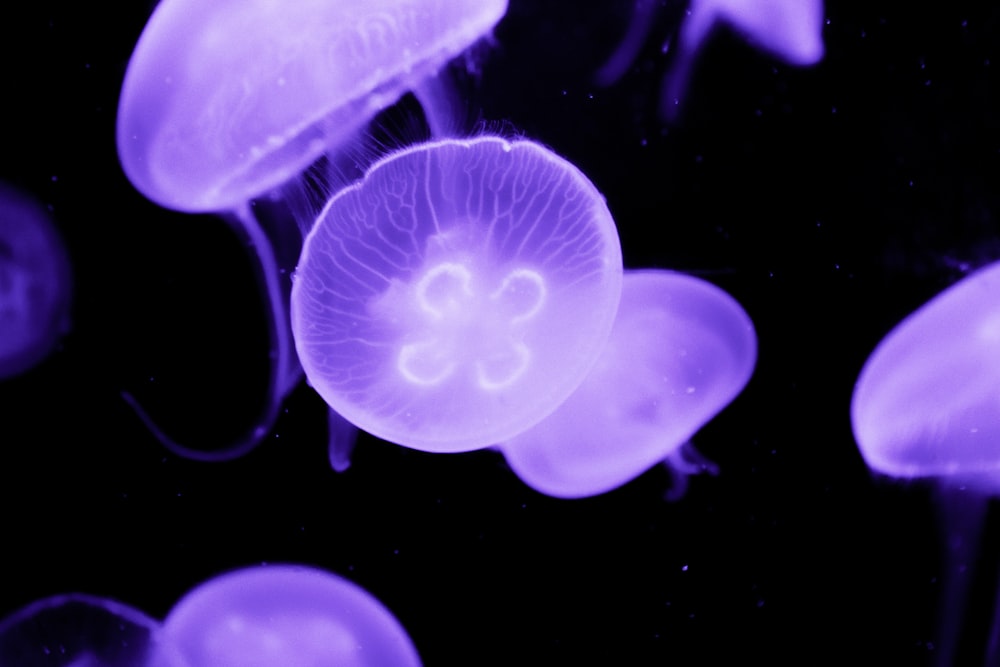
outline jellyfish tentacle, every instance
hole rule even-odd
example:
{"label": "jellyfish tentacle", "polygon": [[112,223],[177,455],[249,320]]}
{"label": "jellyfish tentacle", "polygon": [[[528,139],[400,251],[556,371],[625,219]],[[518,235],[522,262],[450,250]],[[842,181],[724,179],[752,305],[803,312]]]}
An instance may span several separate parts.
{"label": "jellyfish tentacle", "polygon": [[302,376],[302,371],[293,349],[286,293],[281,285],[278,266],[271,243],[251,212],[249,205],[244,205],[234,212],[240,224],[234,225],[256,260],[255,273],[265,295],[268,309],[269,377],[264,407],[253,424],[227,447],[213,451],[201,450],[182,443],[168,434],[130,392],[122,392],[121,396],[157,440],[169,450],[180,457],[207,462],[222,462],[236,459],[253,450],[273,429],[277,421],[283,399],[295,388]]}
{"label": "jellyfish tentacle", "polygon": [[657,0],[636,0],[630,22],[624,37],[617,48],[597,71],[594,77],[595,84],[602,86],[609,86],[618,81],[635,61],[648,36],[656,13]]}

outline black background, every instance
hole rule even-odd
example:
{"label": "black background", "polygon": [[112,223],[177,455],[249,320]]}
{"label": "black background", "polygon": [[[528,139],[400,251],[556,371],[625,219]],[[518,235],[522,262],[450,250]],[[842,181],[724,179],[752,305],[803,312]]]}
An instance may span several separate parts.
{"label": "black background", "polygon": [[[267,371],[265,321],[250,261],[231,229],[220,218],[164,212],[135,192],[119,168],[114,141],[116,103],[129,56],[153,5],[36,2],[3,22],[0,177],[46,204],[69,247],[75,275],[74,328],[54,355],[27,375],[0,384],[0,492],[4,572],[0,586],[0,617],[39,597],[76,590],[114,598],[162,618],[181,595],[200,582],[235,567],[268,561],[313,564],[350,578],[384,602],[406,627],[426,664],[498,662],[708,664],[734,652],[747,660],[783,657],[813,663],[857,656],[911,665],[934,662],[939,622],[946,571],[933,485],[880,479],[868,472],[850,432],[849,407],[853,382],[872,348],[901,318],[974,267],[1000,258],[999,192],[1000,122],[994,96],[1000,12],[984,3],[827,3],[826,59],[811,69],[789,68],[723,30],[705,48],[681,122],[666,127],[656,115],[660,80],[672,58],[660,45],[676,29],[679,7],[667,7],[635,65],[616,85],[600,89],[590,79],[624,33],[631,3],[513,0],[477,75],[459,77],[471,132],[484,126],[539,140],[580,167],[604,194],[620,230],[626,267],[662,267],[695,273],[733,294],[754,321],[759,339],[758,367],[743,395],[694,437],[694,445],[722,469],[718,477],[696,477],[680,502],[664,501],[669,475],[659,467],[612,493],[572,502],[547,498],[523,486],[495,452],[430,456],[363,436],[348,472],[337,475],[327,464],[324,404],[304,383],[289,397],[278,425],[262,446],[241,460],[213,465],[168,455],[126,406],[120,392],[134,392],[172,432],[205,442],[234,435],[249,423],[261,400]],[[985,539],[960,657],[976,663],[989,622],[999,544]],[[390,129],[408,126],[406,102],[381,122]]]}

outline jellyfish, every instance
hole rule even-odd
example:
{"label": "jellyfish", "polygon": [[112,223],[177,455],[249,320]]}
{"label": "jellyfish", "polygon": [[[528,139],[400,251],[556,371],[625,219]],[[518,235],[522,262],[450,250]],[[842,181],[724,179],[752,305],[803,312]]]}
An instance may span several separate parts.
{"label": "jellyfish", "polygon": [[714,468],[687,444],[692,436],[740,393],[751,376],[756,361],[756,338],[751,320],[735,300],[724,291],[700,279],[666,270],[625,270],[620,306],[609,341],[598,361],[580,387],[551,414],[536,425],[499,445],[513,471],[533,489],[554,497],[575,498],[600,494],[621,486],[663,460],[677,480],[668,498],[680,497],[684,489],[684,474]]}
{"label": "jellyfish", "polygon": [[[153,667],[151,661],[160,624],[142,612],[127,605],[112,600],[84,594],[66,594],[37,600],[0,621],[0,665],[23,667]],[[180,666],[171,650],[165,647],[158,650],[161,657],[154,667]]]}
{"label": "jellyfish", "polygon": [[[923,478],[936,480],[941,488],[941,510],[948,544],[949,572],[958,572],[957,564],[974,563],[976,547],[988,498],[1000,492],[1000,261],[968,275],[911,314],[882,340],[863,366],[850,403],[853,432],[863,458],[871,470],[886,476],[907,479]],[[961,613],[971,572],[957,576],[948,588],[940,640],[940,654],[945,662],[951,661],[962,623]],[[995,612],[987,665],[1000,660],[1000,613]]]}
{"label": "jellyfish", "polygon": [[402,150],[376,163],[361,182],[331,198],[306,240],[293,283],[291,313],[295,344],[309,382],[334,410],[356,426],[386,440],[423,451],[458,452],[487,447],[510,438],[541,420],[569,395],[585,377],[608,339],[621,293],[622,263],[618,233],[604,200],[592,183],[573,165],[535,142],[484,136],[472,139],[430,142]]}
{"label": "jellyfish", "polygon": [[[180,455],[206,460],[232,459],[253,448],[272,429],[283,398],[302,377],[291,342],[287,315],[288,281],[279,271],[272,243],[254,215],[251,203],[294,181],[314,162],[348,144],[378,112],[411,90],[421,99],[430,126],[439,132],[448,126],[449,103],[437,75],[449,61],[489,33],[506,12],[506,0],[452,2],[448,0],[376,0],[364,3],[323,0],[303,0],[291,6],[272,0],[202,2],[195,0],[165,0],[155,9],[132,54],[122,87],[117,120],[117,151],[126,176],[141,193],[160,206],[184,212],[224,212],[257,256],[259,281],[268,303],[272,346],[271,377],[265,411],[244,436],[225,450],[206,452],[186,447],[164,433],[129,393],[124,396],[159,440]],[[297,250],[309,219],[278,225]]]}
{"label": "jellyfish", "polygon": [[[660,103],[661,114],[668,120],[676,119],[682,98],[687,89],[691,70],[704,43],[718,25],[725,25],[744,36],[750,44],[791,65],[806,66],[818,63],[824,55],[822,36],[823,14],[823,0],[693,0],[680,25],[675,59],[663,82]],[[597,73],[596,80],[599,85],[611,85],[623,76],[637,56],[654,21],[657,4],[655,0],[635,0],[632,18],[623,41]]]}
{"label": "jellyfish", "polygon": [[70,309],[72,297],[71,273],[68,254],[59,234],[46,213],[39,205],[8,186],[0,184],[0,380],[16,376],[32,368],[48,355],[70,327]]}
{"label": "jellyfish", "polygon": [[267,565],[234,571],[212,579],[189,592],[172,608],[163,624],[160,645],[179,654],[185,667],[273,667],[277,665],[330,665],[415,667],[421,664],[418,653],[406,632],[389,610],[369,593],[348,580],[319,569],[295,565]]}

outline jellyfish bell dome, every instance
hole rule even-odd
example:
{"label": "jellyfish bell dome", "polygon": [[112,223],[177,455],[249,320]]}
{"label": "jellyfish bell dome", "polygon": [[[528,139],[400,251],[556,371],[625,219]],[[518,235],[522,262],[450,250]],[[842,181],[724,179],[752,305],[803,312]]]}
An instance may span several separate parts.
{"label": "jellyfish bell dome", "polygon": [[608,339],[621,293],[622,261],[617,229],[601,194],[575,166],[534,142],[487,137],[432,142],[405,149],[378,162],[359,183],[332,197],[307,238],[293,282],[291,310],[294,341],[308,381],[335,411],[360,428],[386,440],[425,451],[456,452],[482,448],[504,441],[541,420],[574,391],[593,365]]}
{"label": "jellyfish bell dome", "polygon": [[740,393],[754,370],[757,346],[753,323],[734,298],[708,282],[687,275],[663,270],[625,270],[621,302],[608,344],[583,384],[563,403],[539,424],[499,445],[513,471],[529,486],[547,495],[570,498],[600,494],[623,485],[663,460],[678,472],[689,472],[691,467],[682,449],[692,436]]}
{"label": "jellyfish bell dome", "polygon": [[174,606],[163,623],[160,645],[181,655],[183,667],[274,667],[278,665],[349,665],[355,667],[390,665],[402,667],[420,666],[419,656],[407,633],[389,610],[369,593],[350,581],[325,571],[297,565],[269,565],[238,570],[212,579],[193,589]]}
{"label": "jellyfish bell dome", "polygon": [[118,154],[127,177],[148,198],[168,208],[191,212],[231,210],[296,176],[331,147],[342,143],[368,122],[375,113],[435,74],[442,66],[492,30],[506,12],[506,0],[365,0],[302,0],[292,3],[269,0],[162,0],[143,31],[128,66],[119,103],[117,131]]}
{"label": "jellyfish bell dome", "polygon": [[0,183],[0,380],[18,375],[33,367],[49,354],[62,335],[69,331],[72,284],[69,257],[60,235],[41,206],[10,187]]}
{"label": "jellyfish bell dome", "polygon": [[993,495],[1000,489],[1000,261],[971,274],[932,299],[897,325],[878,345],[862,369],[852,397],[851,416],[854,434],[868,467],[887,475],[906,478],[923,477],[947,478],[964,483],[981,485]]}

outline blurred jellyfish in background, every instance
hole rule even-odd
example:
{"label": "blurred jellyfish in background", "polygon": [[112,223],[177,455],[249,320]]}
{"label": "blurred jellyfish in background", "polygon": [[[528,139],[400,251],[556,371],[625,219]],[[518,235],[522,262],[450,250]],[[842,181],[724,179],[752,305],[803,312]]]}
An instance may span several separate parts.
{"label": "blurred jellyfish in background", "polygon": [[[396,102],[407,90],[416,92],[432,130],[448,127],[455,99],[448,97],[437,76],[448,62],[488,34],[506,12],[506,0],[467,1],[437,0],[375,0],[365,3],[323,0],[304,0],[293,5],[272,0],[202,2],[195,0],[164,0],[153,13],[133,52],[122,87],[117,120],[117,150],[126,175],[139,191],[161,206],[185,212],[227,212],[235,227],[257,255],[260,281],[269,304],[272,348],[271,377],[265,411],[244,437],[222,451],[206,452],[183,446],[163,432],[129,394],[125,396],[157,437],[175,453],[197,459],[218,460],[237,457],[255,446],[271,430],[284,397],[302,376],[290,339],[287,314],[288,278],[281,275],[271,242],[252,212],[251,202],[293,182],[318,159],[342,149],[360,134],[378,111]],[[297,252],[311,219],[279,221],[272,233],[288,236]]]}
{"label": "blurred jellyfish in background", "polygon": [[42,207],[8,186],[0,183],[0,380],[11,378],[32,368],[49,354],[62,336],[69,331],[72,294],[72,278],[68,254],[58,232]]}
{"label": "blurred jellyfish in background", "polygon": [[349,581],[322,570],[292,565],[271,565],[237,570],[212,579],[193,589],[176,604],[164,621],[160,645],[179,654],[185,667],[274,667],[280,665],[328,665],[417,667],[421,662],[408,634],[388,609],[366,591]]}
{"label": "blurred jellyfish in background", "polygon": [[[659,109],[666,120],[673,120],[679,115],[682,100],[688,88],[690,76],[700,50],[714,30],[723,25],[742,35],[751,45],[768,53],[789,65],[806,66],[817,64],[825,54],[822,37],[823,17],[823,0],[692,0],[680,25],[674,60],[663,82]],[[596,80],[600,85],[611,85],[623,76],[635,60],[647,37],[657,12],[658,0],[635,0],[632,18],[622,43],[597,73]]]}
{"label": "blurred jellyfish in background", "polygon": [[[84,594],[70,594],[43,599],[29,605],[0,621],[0,665],[15,667],[142,667],[150,664],[159,623],[137,610],[118,602]],[[176,662],[167,662],[171,655],[170,649],[160,649],[163,660],[156,667],[181,666]]]}
{"label": "blurred jellyfish in background", "polygon": [[[951,664],[964,622],[962,611],[978,550],[978,543],[988,499],[1000,492],[1000,261],[973,273],[940,294],[905,319],[880,342],[863,367],[852,397],[851,416],[855,438],[868,467],[881,474],[904,479],[933,478],[941,489],[941,512],[946,540],[949,572],[939,645],[943,664]],[[1000,607],[994,615],[985,664],[996,664],[1000,657]]]}
{"label": "blurred jellyfish in background", "polygon": [[574,391],[593,365],[608,339],[621,295],[622,261],[617,231],[602,195],[576,167],[537,144],[485,136],[470,140],[446,140],[407,148],[378,162],[358,184],[335,195],[321,213],[304,246],[292,293],[291,313],[295,343],[309,382],[335,411],[360,428],[386,440],[429,452],[460,452],[486,447],[509,439],[544,418]]}
{"label": "blurred jellyfish in background", "polygon": [[676,475],[670,498],[683,494],[685,474],[712,467],[687,444],[692,435],[734,399],[747,383],[755,366],[757,345],[753,324],[738,303],[721,289],[694,277],[663,270],[627,270],[624,275],[621,303],[608,345],[581,386],[549,416],[530,429],[499,445],[513,471],[529,486],[547,495],[568,498],[596,495],[617,488],[663,460]]}

